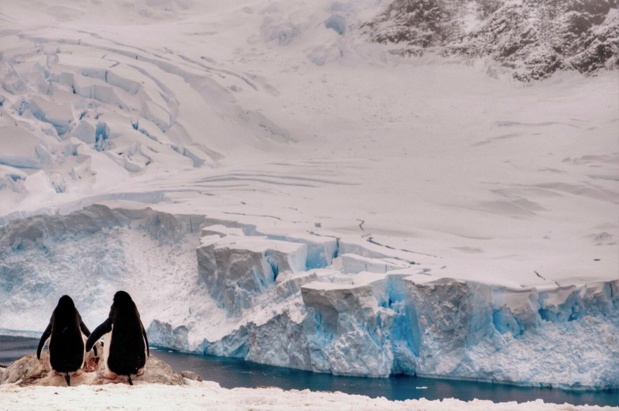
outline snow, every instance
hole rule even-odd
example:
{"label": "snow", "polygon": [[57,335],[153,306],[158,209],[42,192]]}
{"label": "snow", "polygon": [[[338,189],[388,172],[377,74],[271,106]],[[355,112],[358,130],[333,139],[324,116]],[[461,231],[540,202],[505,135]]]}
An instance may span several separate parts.
{"label": "snow", "polygon": [[540,400],[535,402],[519,403],[514,402],[495,404],[489,401],[477,400],[466,402],[453,399],[438,401],[419,400],[389,401],[383,398],[374,399],[364,396],[339,393],[312,392],[308,390],[300,391],[293,390],[287,391],[276,388],[265,388],[249,389],[245,388],[225,389],[213,382],[188,382],[188,386],[180,387],[156,384],[130,386],[126,385],[80,386],[68,388],[62,387],[19,387],[15,385],[1,385],[0,390],[3,399],[0,410],[25,410],[39,408],[49,409],[60,408],[67,410],[82,410],[86,401],[91,409],[166,410],[171,409],[199,410],[204,409],[227,410],[288,410],[292,409],[313,410],[321,410],[327,408],[333,410],[425,410],[484,410],[490,407],[494,410],[521,410],[542,411],[565,410],[581,411],[610,410],[611,407],[561,405],[547,404]]}
{"label": "snow", "polygon": [[363,40],[355,28],[381,9],[381,1],[300,1],[293,7],[266,0],[252,2],[116,1],[79,5],[63,0],[42,7],[34,1],[5,0],[0,7],[3,28],[0,43],[0,329],[41,331],[59,296],[71,294],[87,325],[99,323],[106,315],[115,290],[126,289],[136,300],[152,343],[185,351],[232,356],[269,364],[347,375],[385,376],[395,372],[579,389],[619,388],[619,239],[617,174],[619,107],[616,71],[588,78],[562,73],[544,82],[522,85],[481,59],[461,66],[428,59],[405,60]]}

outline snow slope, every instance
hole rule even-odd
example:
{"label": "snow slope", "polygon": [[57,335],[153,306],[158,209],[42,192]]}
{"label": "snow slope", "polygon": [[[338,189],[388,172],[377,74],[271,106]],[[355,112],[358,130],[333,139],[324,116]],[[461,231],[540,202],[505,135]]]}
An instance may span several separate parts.
{"label": "snow slope", "polygon": [[351,27],[381,13],[386,2],[273,2],[110,1],[85,4],[6,0],[0,6],[0,223],[0,328],[41,331],[59,296],[70,293],[88,325],[102,320],[117,289],[129,290],[140,308],[152,342],[182,350],[240,357],[253,361],[339,374],[381,376],[398,372],[589,389],[619,387],[619,268],[617,206],[619,107],[616,71],[589,78],[563,72],[544,82],[524,86],[484,59],[460,66],[429,58],[403,60],[359,36]]}

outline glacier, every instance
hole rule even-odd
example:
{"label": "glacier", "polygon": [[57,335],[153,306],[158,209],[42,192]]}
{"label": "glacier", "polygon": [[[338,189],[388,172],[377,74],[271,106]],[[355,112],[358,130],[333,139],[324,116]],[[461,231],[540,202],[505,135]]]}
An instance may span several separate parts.
{"label": "glacier", "polygon": [[71,293],[86,323],[92,324],[105,315],[114,291],[120,287],[129,291],[140,306],[151,344],[192,353],[234,357],[260,363],[349,376],[385,377],[394,374],[402,374],[574,389],[619,389],[619,280],[590,282],[566,286],[549,285],[520,287],[434,276],[431,269],[404,258],[401,252],[353,237],[320,235],[320,229],[286,235],[254,225],[196,215],[175,215],[148,208],[113,208],[94,204],[65,215],[40,215],[6,221],[0,230],[0,328],[39,331],[44,327],[56,294]]}
{"label": "glacier", "polygon": [[[457,29],[444,38],[455,55],[428,48],[423,57],[402,57],[393,44],[372,43],[374,36],[397,29],[399,17],[387,13],[390,2],[376,0],[295,2],[208,2],[120,0],[82,4],[62,0],[43,8],[29,0],[5,0],[0,5],[0,210],[0,331],[41,333],[60,295],[70,294],[90,328],[107,316],[113,294],[123,288],[136,300],[152,344],[189,353],[218,355],[324,373],[378,378],[401,374],[588,390],[619,389],[618,248],[617,134],[619,106],[613,47],[619,13],[615,3],[605,1],[599,13],[582,12],[589,27],[573,46],[589,48],[537,82],[513,81],[514,72],[552,62],[556,52],[544,40],[571,39],[570,14],[553,22],[535,13],[549,9],[530,2],[493,1],[497,14],[479,16],[489,2],[444,2],[449,13],[436,17]],[[529,10],[533,22],[514,15],[513,28],[497,33],[493,24],[517,9]],[[412,13],[423,21],[441,10],[429,3],[432,13]],[[486,58],[467,55],[477,47]]]}

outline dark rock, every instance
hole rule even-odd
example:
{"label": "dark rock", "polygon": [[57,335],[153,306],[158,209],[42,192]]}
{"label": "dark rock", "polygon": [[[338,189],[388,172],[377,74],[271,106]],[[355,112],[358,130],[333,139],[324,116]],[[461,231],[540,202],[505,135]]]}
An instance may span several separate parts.
{"label": "dark rock", "polygon": [[50,373],[49,358],[49,354],[45,351],[41,356],[41,360],[37,360],[36,355],[32,354],[27,355],[9,364],[0,378],[0,384],[20,382],[20,385],[33,385],[33,383],[44,378]]}
{"label": "dark rock", "polygon": [[420,56],[427,53],[433,53],[446,57],[460,56],[466,58],[490,57],[504,67],[510,70],[515,78],[524,81],[544,79],[558,71],[576,70],[584,74],[594,73],[600,70],[619,68],[617,39],[619,32],[619,20],[616,0],[524,0],[518,3],[505,0],[394,0],[374,19],[361,25],[359,29],[373,41],[391,45],[390,52],[404,56]]}
{"label": "dark rock", "polygon": [[190,371],[182,371],[181,374],[183,377],[184,378],[189,380],[198,381],[198,382],[203,381],[202,377],[198,374],[194,372]]}

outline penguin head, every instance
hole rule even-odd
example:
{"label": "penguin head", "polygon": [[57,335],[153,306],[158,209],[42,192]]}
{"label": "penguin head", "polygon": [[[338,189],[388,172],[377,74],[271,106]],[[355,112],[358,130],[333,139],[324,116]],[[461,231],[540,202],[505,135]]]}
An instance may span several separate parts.
{"label": "penguin head", "polygon": [[76,308],[72,299],[67,295],[63,295],[59,300],[56,308],[54,312],[57,318],[70,318],[74,317],[77,312]]}
{"label": "penguin head", "polygon": [[133,304],[133,302],[130,296],[127,292],[123,291],[119,291],[115,293],[114,298],[113,300],[114,304],[122,305],[129,304]]}
{"label": "penguin head", "polygon": [[74,303],[70,296],[66,295],[64,295],[59,299],[58,303],[58,307],[62,307],[73,308],[75,307]]}
{"label": "penguin head", "polygon": [[110,313],[110,317],[112,317],[120,312],[128,312],[137,311],[135,304],[128,293],[124,291],[118,291],[114,296],[112,305]]}

